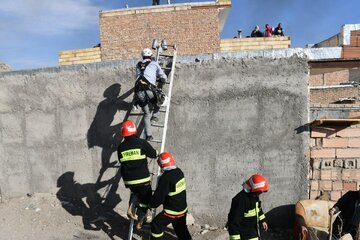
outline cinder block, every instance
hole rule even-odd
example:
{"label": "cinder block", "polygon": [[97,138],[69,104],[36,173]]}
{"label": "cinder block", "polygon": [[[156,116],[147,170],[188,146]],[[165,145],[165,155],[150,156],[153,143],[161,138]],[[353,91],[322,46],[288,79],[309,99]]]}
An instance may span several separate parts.
{"label": "cinder block", "polygon": [[358,186],[357,187],[357,182],[344,182],[343,185],[344,190],[356,191]]}
{"label": "cinder block", "polygon": [[311,191],[318,190],[319,190],[319,181],[317,180],[311,180],[310,183],[310,189]]}
{"label": "cinder block", "polygon": [[356,160],[354,159],[345,159],[344,162],[344,168],[349,169],[355,169],[356,167]]}
{"label": "cinder block", "polygon": [[339,130],[336,134],[336,136],[341,137],[360,137],[360,128],[344,128],[346,129]]}
{"label": "cinder block", "polygon": [[328,159],[325,159],[321,161],[321,169],[329,169],[333,168],[333,160],[331,159],[332,160]]}
{"label": "cinder block", "polygon": [[342,159],[337,159],[335,160],[334,161],[333,166],[336,167],[341,167],[341,169],[344,165],[344,163]]}
{"label": "cinder block", "polygon": [[335,159],[335,149],[331,148],[332,149],[312,149],[311,152],[311,158],[330,158]]}
{"label": "cinder block", "polygon": [[323,180],[319,181],[319,188],[320,192],[322,190],[332,190],[332,181],[328,180]]}
{"label": "cinder block", "polygon": [[310,197],[309,195],[310,199],[316,199],[320,196],[320,192],[318,191],[310,191]]}
{"label": "cinder block", "polygon": [[336,158],[360,158],[360,149],[348,148],[346,149],[336,149]]}
{"label": "cinder block", "polygon": [[331,179],[332,171],[333,170],[320,170],[320,179],[323,180],[329,180]]}
{"label": "cinder block", "polygon": [[341,198],[341,191],[331,191],[330,194],[330,198],[332,201],[336,201]]}
{"label": "cinder block", "polygon": [[323,141],[323,147],[345,147],[345,149],[348,145],[349,138],[341,138],[337,137],[335,138],[324,138]]}
{"label": "cinder block", "polygon": [[339,190],[343,190],[343,182],[341,181],[334,181],[332,184],[332,190],[336,190],[334,191]]}

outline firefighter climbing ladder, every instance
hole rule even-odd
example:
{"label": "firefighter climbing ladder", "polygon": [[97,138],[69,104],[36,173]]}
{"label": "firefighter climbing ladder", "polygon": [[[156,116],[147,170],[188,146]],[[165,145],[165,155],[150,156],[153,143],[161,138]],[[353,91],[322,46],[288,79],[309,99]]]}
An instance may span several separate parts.
{"label": "firefighter climbing ladder", "polygon": [[[158,121],[155,123],[152,122],[151,125],[154,139],[149,141],[155,149],[160,149],[160,153],[165,151],[165,147],[166,137],[169,114],[170,110],[170,106],[172,91],[174,76],[176,57],[177,50],[175,45],[167,45],[163,40],[159,46],[155,40],[152,47],[157,49],[157,51],[155,59],[159,64],[165,73],[168,77],[167,81],[162,88],[167,97],[164,106],[161,107],[158,114]],[[158,166],[156,161],[151,161],[149,168],[153,174],[152,179],[156,178],[156,181],[152,180],[152,190],[156,189],[161,170]],[[134,122],[138,127],[139,125],[143,114],[135,111],[129,114],[129,120],[132,115],[136,118]],[[128,236],[128,240],[133,240],[133,234],[134,220],[130,220],[129,232]],[[164,51],[168,49],[168,47],[172,47],[172,53],[165,54]]]}

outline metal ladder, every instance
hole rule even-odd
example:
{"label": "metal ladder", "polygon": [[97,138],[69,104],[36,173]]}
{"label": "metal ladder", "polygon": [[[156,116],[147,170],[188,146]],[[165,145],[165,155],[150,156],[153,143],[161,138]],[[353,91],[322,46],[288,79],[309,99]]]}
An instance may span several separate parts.
{"label": "metal ladder", "polygon": [[[151,123],[152,131],[154,139],[149,141],[155,149],[160,149],[160,153],[164,152],[165,148],[167,128],[170,109],[170,104],[171,100],[174,77],[176,58],[177,52],[176,45],[167,45],[164,40],[159,46],[155,40],[153,43],[153,48],[157,49],[157,51],[155,59],[168,77],[167,80],[162,88],[167,97],[166,102],[166,106],[160,108],[158,115],[158,123]],[[157,160],[150,162],[149,170],[152,172],[152,187],[153,191],[156,189],[161,171],[160,167],[157,164]],[[143,113],[138,111],[132,111],[129,115],[129,119],[133,120],[136,125],[139,126],[143,115]],[[134,220],[130,219],[130,223],[128,236],[128,240],[133,240],[133,234]],[[172,47],[172,53],[164,54],[168,47]],[[154,181],[154,177],[156,180]]]}

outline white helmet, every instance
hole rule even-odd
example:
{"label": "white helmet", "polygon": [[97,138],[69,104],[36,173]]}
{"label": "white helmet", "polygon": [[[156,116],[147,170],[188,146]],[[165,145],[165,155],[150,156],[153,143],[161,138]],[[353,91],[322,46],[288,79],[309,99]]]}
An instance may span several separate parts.
{"label": "white helmet", "polygon": [[142,50],[142,57],[151,57],[153,53],[152,53],[151,49],[147,48],[146,48]]}

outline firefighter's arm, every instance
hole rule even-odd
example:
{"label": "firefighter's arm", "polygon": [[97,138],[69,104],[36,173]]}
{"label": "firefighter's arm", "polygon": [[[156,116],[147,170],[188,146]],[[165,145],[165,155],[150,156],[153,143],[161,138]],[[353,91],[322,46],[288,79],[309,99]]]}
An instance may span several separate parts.
{"label": "firefighter's arm", "polygon": [[167,76],[161,68],[159,64],[157,62],[157,67],[156,74],[158,78],[159,76],[159,78],[164,80],[164,83],[167,79]]}
{"label": "firefighter's arm", "polygon": [[164,201],[169,192],[169,184],[167,180],[162,176],[159,181],[158,185],[152,197],[149,206],[150,204],[150,208],[154,209],[160,206]]}
{"label": "firefighter's arm", "polygon": [[231,208],[229,213],[228,216],[228,229],[230,240],[237,240],[241,239],[239,230],[240,228],[240,224],[244,215],[244,207],[242,202],[237,201],[234,199],[233,199],[231,204]]}
{"label": "firefighter's arm", "polygon": [[142,142],[144,143],[143,146],[146,153],[146,156],[152,158],[156,158],[158,155],[158,151],[153,148],[147,141]]}
{"label": "firefighter's arm", "polygon": [[261,206],[261,202],[259,200],[259,221],[262,225],[263,228],[266,232],[268,230],[268,226],[266,222],[265,214],[264,214]]}

